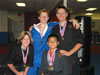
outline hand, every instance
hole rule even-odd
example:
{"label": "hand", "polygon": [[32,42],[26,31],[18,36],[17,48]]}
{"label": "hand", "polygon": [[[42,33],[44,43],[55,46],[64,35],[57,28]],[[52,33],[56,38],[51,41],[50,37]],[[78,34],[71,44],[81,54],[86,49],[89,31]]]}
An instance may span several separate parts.
{"label": "hand", "polygon": [[24,75],[24,72],[22,70],[21,72],[19,72],[15,75]]}
{"label": "hand", "polygon": [[70,56],[70,52],[65,50],[60,50],[60,52],[61,54],[66,56]]}
{"label": "hand", "polygon": [[28,74],[24,72],[24,75],[26,75]]}
{"label": "hand", "polygon": [[30,26],[29,29],[29,31],[31,31],[33,27],[34,26]]}
{"label": "hand", "polygon": [[80,25],[76,19],[73,19],[69,21],[72,22],[74,27],[76,28],[74,29],[79,29],[80,27]]}

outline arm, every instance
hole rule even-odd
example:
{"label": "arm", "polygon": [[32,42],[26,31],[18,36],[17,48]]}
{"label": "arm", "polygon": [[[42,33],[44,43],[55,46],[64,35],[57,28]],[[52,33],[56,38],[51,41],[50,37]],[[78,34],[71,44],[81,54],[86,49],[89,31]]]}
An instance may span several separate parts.
{"label": "arm", "polygon": [[60,50],[60,53],[63,55],[70,56],[79,50],[83,45],[84,44],[78,43],[73,47],[75,48],[73,48],[69,51],[64,50]]}
{"label": "arm", "polygon": [[53,27],[59,24],[59,22],[49,22],[48,25],[51,25],[49,26]]}
{"label": "arm", "polygon": [[14,66],[13,64],[7,64],[10,69],[17,75],[23,75],[24,73],[23,72],[19,72]]}
{"label": "arm", "polygon": [[83,36],[80,30],[80,29],[75,30],[77,29],[73,29],[73,33],[76,45],[75,43],[75,46],[70,50],[68,51],[66,50],[67,51],[63,50],[59,51],[64,55],[69,56],[73,54],[79,50],[83,45],[84,40],[83,42]]}
{"label": "arm", "polygon": [[17,46],[13,46],[15,47],[10,48],[8,55],[7,65],[10,69],[10,70],[16,74],[17,75],[21,75],[22,74],[23,75],[23,72],[19,72],[15,67],[13,64],[15,63],[14,59],[16,59],[16,54],[20,54],[17,52],[16,53]]}
{"label": "arm", "polygon": [[41,73],[41,75],[44,75],[44,73]]}
{"label": "arm", "polygon": [[29,67],[28,65],[25,69],[24,75],[27,75],[28,69],[29,71]]}
{"label": "arm", "polygon": [[29,31],[31,31],[33,27],[33,25],[29,27]]}

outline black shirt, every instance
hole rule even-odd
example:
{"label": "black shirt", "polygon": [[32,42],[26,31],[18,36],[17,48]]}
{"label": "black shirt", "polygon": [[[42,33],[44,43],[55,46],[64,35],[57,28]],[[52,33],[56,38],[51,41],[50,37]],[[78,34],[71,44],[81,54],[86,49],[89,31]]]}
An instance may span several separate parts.
{"label": "black shirt", "polygon": [[[19,66],[19,67],[23,65],[24,65],[23,60],[22,52],[21,49],[21,45],[16,45],[16,46],[12,48],[8,55],[8,56],[7,64],[13,64],[15,66]],[[28,53],[26,66],[33,66],[33,60],[34,50],[32,45],[30,45],[29,48],[29,52]]]}
{"label": "black shirt", "polygon": [[[59,25],[55,26],[52,31],[52,34],[54,34],[58,35],[59,39],[59,43],[60,42],[58,47],[59,49],[63,49],[69,51],[78,43],[84,44],[83,43],[83,36],[80,30],[81,29],[75,29],[72,24],[71,22],[67,22],[66,28],[64,34],[63,38],[65,39],[63,41],[60,34],[60,30]],[[70,62],[75,61],[78,59],[77,52],[75,53],[70,56],[69,55],[69,59],[72,61]]]}

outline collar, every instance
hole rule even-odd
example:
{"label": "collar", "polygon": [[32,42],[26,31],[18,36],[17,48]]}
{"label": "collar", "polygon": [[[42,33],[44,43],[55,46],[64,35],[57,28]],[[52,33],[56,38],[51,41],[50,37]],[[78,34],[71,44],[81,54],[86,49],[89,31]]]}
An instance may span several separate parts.
{"label": "collar", "polygon": [[[40,25],[40,23],[36,24],[34,24],[34,28],[40,33],[40,31],[38,27],[36,27]],[[48,27],[48,24],[47,24],[43,32],[43,37],[47,31]]]}

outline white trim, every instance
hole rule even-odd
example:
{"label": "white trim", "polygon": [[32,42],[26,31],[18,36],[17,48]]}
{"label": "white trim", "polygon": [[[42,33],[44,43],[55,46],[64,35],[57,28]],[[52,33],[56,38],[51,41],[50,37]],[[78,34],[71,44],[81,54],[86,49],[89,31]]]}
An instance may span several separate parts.
{"label": "white trim", "polygon": [[[34,28],[40,33],[40,31],[38,27],[37,29],[37,25],[40,25],[40,23],[36,24],[34,24]],[[43,32],[43,37],[46,33],[48,28],[48,24],[47,24]]]}

